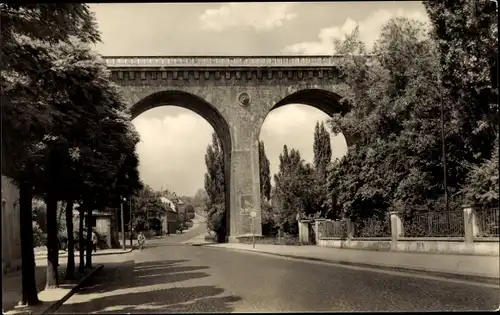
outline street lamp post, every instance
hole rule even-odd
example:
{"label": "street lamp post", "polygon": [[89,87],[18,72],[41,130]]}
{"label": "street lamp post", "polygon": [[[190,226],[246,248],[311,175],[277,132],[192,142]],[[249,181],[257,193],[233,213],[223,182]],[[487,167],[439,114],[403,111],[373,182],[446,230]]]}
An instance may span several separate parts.
{"label": "street lamp post", "polygon": [[252,247],[255,248],[255,221],[256,213],[255,211],[251,211],[252,227]]}
{"label": "street lamp post", "polygon": [[124,215],[123,202],[127,201],[126,200],[126,198],[123,198],[121,204],[121,226],[122,238],[123,250],[127,249],[126,248],[125,239],[124,222]]}

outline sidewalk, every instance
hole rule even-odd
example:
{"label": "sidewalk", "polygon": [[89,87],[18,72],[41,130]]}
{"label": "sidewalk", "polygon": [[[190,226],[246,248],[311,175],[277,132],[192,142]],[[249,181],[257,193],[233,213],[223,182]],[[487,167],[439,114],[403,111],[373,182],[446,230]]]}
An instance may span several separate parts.
{"label": "sidewalk", "polygon": [[63,302],[72,295],[80,284],[96,272],[102,269],[103,265],[95,265],[92,270],[86,270],[82,275],[75,271],[75,280],[64,280],[65,275],[66,265],[61,264],[58,269],[59,275],[60,288],[51,290],[44,290],[46,283],[46,266],[37,266],[35,269],[35,277],[38,297],[42,303],[38,305],[30,307],[22,306],[17,305],[22,299],[22,280],[21,271],[4,274],[2,278],[2,308],[3,314],[39,314],[56,309],[61,302]]}
{"label": "sidewalk", "polygon": [[255,245],[255,249],[249,244],[232,243],[216,244],[201,244],[201,241],[199,245],[220,248],[259,252],[281,256],[336,263],[369,267],[374,267],[405,271],[417,271],[429,273],[442,274],[458,276],[487,278],[490,280],[498,280],[500,275],[500,258],[492,256],[457,255],[443,254],[414,253],[402,252],[387,252],[363,250],[342,249],[314,246],[293,246],[258,244]]}
{"label": "sidewalk", "polygon": [[[128,240],[126,243],[126,248],[124,251],[122,248],[116,249],[109,249],[97,250],[97,252],[93,252],[91,256],[111,255],[116,254],[122,254],[129,253],[133,250],[130,246],[130,244]],[[35,257],[36,260],[43,259],[47,259],[47,254],[45,253],[41,253],[39,252]],[[65,251],[60,251],[59,254],[59,258],[66,257],[68,256],[67,252]],[[79,255],[79,251],[75,251],[75,259],[80,256]],[[133,243],[134,247],[138,246],[137,245],[137,242]]]}

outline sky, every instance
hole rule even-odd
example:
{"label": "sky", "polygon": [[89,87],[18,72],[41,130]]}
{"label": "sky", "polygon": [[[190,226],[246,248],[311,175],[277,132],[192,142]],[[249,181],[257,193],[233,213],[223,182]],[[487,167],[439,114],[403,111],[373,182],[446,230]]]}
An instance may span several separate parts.
{"label": "sky", "polygon": [[[358,26],[360,37],[370,49],[377,38],[384,23],[395,16],[402,16],[428,23],[428,18],[422,3],[418,1],[389,1],[385,2],[344,2],[290,3],[283,2],[249,3],[145,3],[89,4],[90,8],[95,13],[102,40],[95,48],[102,56],[203,55],[322,55],[334,53],[333,40],[341,38]],[[141,136],[141,141],[137,147],[140,160],[139,171],[143,181],[155,189],[168,189],[180,195],[192,196],[203,185],[205,170],[204,157],[213,129],[201,116],[183,108],[172,106],[163,106],[147,111],[134,119],[133,123]],[[261,130],[260,139],[264,141],[272,175],[278,170],[279,156],[285,143],[290,148],[298,148],[304,160],[312,163],[314,127],[317,121],[327,121],[328,115],[314,108],[298,104],[291,104],[272,111],[267,117]],[[340,158],[348,151],[342,134],[331,137],[332,159]]]}

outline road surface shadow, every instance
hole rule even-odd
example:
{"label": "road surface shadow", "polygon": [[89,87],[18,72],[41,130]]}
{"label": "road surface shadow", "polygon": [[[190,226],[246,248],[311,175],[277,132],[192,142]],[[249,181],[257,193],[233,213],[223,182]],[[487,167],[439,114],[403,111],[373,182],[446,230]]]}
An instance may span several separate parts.
{"label": "road surface shadow", "polygon": [[223,296],[224,290],[213,286],[197,286],[193,287],[172,288],[161,290],[145,292],[135,292],[117,296],[111,296],[94,299],[88,302],[79,303],[74,305],[74,308],[69,305],[65,305],[58,311],[62,313],[123,313],[182,313],[217,312],[228,313],[234,310],[231,304],[241,300],[241,297],[235,296]]}
{"label": "road surface shadow", "polygon": [[209,274],[196,270],[203,270],[209,268],[205,266],[187,266],[178,264],[186,261],[167,261],[142,262],[136,264],[132,261],[128,261],[118,264],[107,264],[102,271],[74,296],[60,307],[57,313],[166,313],[179,312],[183,313],[190,312],[232,312],[233,308],[230,304],[239,301],[241,297],[224,295],[224,290],[211,285],[189,286],[191,284],[178,285],[174,283],[207,277]]}
{"label": "road surface shadow", "polygon": [[205,272],[198,271],[209,268],[206,266],[173,266],[183,261],[176,260],[174,261],[160,261],[141,263],[134,263],[134,261],[127,261],[117,264],[107,264],[97,276],[92,278],[86,286],[79,291],[79,294],[99,294],[107,292],[126,288],[143,287],[157,285],[164,285],[194,279],[204,278],[210,276]]}

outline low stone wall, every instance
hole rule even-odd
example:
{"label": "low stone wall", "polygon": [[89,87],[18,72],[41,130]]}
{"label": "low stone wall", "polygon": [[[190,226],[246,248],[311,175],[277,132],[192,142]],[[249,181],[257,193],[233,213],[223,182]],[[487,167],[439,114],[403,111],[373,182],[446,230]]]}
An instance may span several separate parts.
{"label": "low stone wall", "polygon": [[[398,238],[394,251],[434,253],[459,254],[489,255],[498,257],[500,245],[499,240],[494,238],[476,238],[473,243],[468,243],[464,242],[464,238],[453,238]],[[355,238],[351,239],[331,238],[323,238],[318,241],[319,246],[338,248],[371,250],[384,251],[391,251],[391,238],[379,237],[381,238]]]}
{"label": "low stone wall", "polygon": [[[285,237],[279,238],[275,236],[256,236],[255,239],[255,244],[260,244],[283,245],[299,245],[299,241],[298,237]],[[229,242],[248,244],[252,244],[253,240],[252,236],[238,236],[240,237],[230,238]]]}
{"label": "low stone wall", "polygon": [[338,248],[355,249],[376,250],[389,251],[391,248],[391,238],[384,238],[354,238],[350,240],[346,239],[336,238],[324,238],[317,241],[319,246]]}
{"label": "low stone wall", "polygon": [[499,256],[499,239],[490,238],[492,239],[477,239],[472,243],[465,243],[463,238],[401,238],[397,240],[396,250],[402,251],[417,252],[440,253],[465,254],[488,255],[492,255]]}

